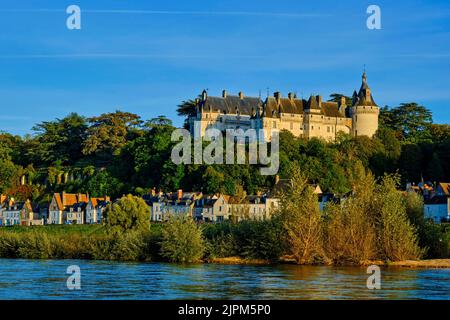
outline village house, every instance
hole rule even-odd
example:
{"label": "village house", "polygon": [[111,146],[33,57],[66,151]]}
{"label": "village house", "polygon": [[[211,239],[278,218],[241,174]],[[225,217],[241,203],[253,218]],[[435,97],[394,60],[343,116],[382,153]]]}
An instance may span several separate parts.
{"label": "village house", "polygon": [[102,222],[104,210],[106,209],[106,207],[110,202],[110,197],[106,196],[104,197],[90,197],[85,209],[85,218],[84,223],[89,224],[99,224]]}
{"label": "village house", "polygon": [[84,210],[89,198],[88,194],[71,194],[63,192],[61,193],[54,193],[51,201],[49,207],[49,211],[48,224],[84,224]]}
{"label": "village house", "polygon": [[272,214],[278,209],[279,205],[279,198],[272,198],[266,195],[251,195],[244,198],[245,199],[240,199],[236,197],[231,197],[228,204],[231,215],[231,217],[234,221],[249,220],[263,220],[271,218]]}
{"label": "village house", "polygon": [[213,195],[206,195],[199,199],[195,203],[195,219],[200,221],[211,222],[221,222],[230,218],[231,214],[231,209],[228,204],[230,197],[226,195],[220,194],[215,194]]}
{"label": "village house", "polygon": [[155,190],[152,190],[152,194],[143,196],[143,198],[150,207],[151,215],[150,217],[151,221],[166,221],[170,215],[194,217],[194,208],[196,200],[202,197],[202,192],[184,192],[181,189],[176,192],[166,193],[160,192],[156,194]]}
{"label": "village house", "polygon": [[424,198],[424,215],[425,219],[430,219],[436,223],[446,222],[450,222],[450,183],[444,183],[442,182],[437,184],[433,191],[431,196]]}
{"label": "village house", "polygon": [[5,226],[22,225],[28,226],[33,225],[43,225],[43,219],[39,219],[38,214],[33,212],[33,208],[31,203],[29,200],[23,201],[16,201],[12,198],[10,198],[5,202],[3,204],[0,213],[1,226]]}

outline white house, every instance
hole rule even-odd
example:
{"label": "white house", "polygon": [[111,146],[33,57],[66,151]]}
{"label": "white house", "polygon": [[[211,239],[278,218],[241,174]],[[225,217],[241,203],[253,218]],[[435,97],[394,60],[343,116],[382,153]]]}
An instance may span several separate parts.
{"label": "white house", "polygon": [[170,215],[186,216],[193,217],[195,214],[195,210],[194,206],[196,200],[202,197],[202,192],[183,192],[181,189],[176,192],[164,193],[160,191],[157,195],[153,189],[152,194],[143,196],[143,198],[150,207],[151,216],[150,217],[151,221],[157,221],[159,222],[167,220]]}
{"label": "white house", "polygon": [[8,206],[1,211],[1,215],[2,225],[6,226],[21,225],[43,225],[43,219],[35,219],[35,215],[30,201],[29,200],[25,201],[20,201],[16,202],[14,199],[10,199]]}
{"label": "white house", "polygon": [[450,202],[448,197],[444,195],[437,195],[429,199],[426,199],[424,203],[424,215],[425,219],[431,219],[436,223],[440,223],[444,220],[450,220]]}
{"label": "white house", "polygon": [[110,198],[107,196],[99,198],[90,198],[85,209],[85,223],[88,224],[98,224],[102,222],[103,216],[104,211],[106,207],[110,202]]}

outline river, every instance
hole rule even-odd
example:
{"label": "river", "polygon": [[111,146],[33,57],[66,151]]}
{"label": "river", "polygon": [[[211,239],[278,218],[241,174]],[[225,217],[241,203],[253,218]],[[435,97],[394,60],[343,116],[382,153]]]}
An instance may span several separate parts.
{"label": "river", "polygon": [[[159,263],[127,263],[103,261],[61,260],[22,260],[0,259],[0,299],[446,299],[450,299],[450,269],[425,269],[381,268],[381,290],[369,290],[366,286],[368,275],[365,268],[357,267],[300,266],[288,265],[261,266],[204,264],[186,265]],[[81,274],[80,280],[81,290],[69,290],[66,283],[69,276],[66,272],[69,265],[79,266]]]}

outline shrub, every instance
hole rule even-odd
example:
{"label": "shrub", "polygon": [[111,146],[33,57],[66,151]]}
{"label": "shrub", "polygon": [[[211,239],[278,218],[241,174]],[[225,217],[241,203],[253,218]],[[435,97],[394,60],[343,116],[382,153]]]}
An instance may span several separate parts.
{"label": "shrub", "polygon": [[281,202],[280,215],[283,226],[286,233],[286,238],[290,252],[295,259],[300,264],[304,264],[313,263],[324,258],[323,241],[323,229],[322,231],[323,220],[319,208],[317,196],[313,192],[312,187],[308,186],[306,177],[301,174],[299,168],[295,167],[292,171],[291,175],[292,179],[292,187],[281,195]]}
{"label": "shrub", "polygon": [[150,227],[150,209],[143,199],[132,195],[122,196],[118,201],[108,205],[105,211],[105,216],[106,224],[110,232],[114,234],[120,234],[131,230],[148,231]]}
{"label": "shrub", "polygon": [[201,229],[191,218],[179,217],[171,217],[168,222],[164,226],[162,231],[161,252],[162,256],[172,262],[180,262],[184,263],[191,262],[197,262],[203,257],[204,249],[204,242]]}

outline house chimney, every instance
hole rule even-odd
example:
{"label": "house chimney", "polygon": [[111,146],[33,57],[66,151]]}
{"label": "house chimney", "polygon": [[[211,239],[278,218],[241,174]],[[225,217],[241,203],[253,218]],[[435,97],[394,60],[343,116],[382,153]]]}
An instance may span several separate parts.
{"label": "house chimney", "polygon": [[182,197],[183,193],[182,189],[179,189],[177,192],[177,198],[179,201]]}
{"label": "house chimney", "polygon": [[223,98],[227,98],[227,91],[225,90],[222,91],[222,96]]}
{"label": "house chimney", "polygon": [[240,99],[242,100],[244,97],[244,95],[242,91],[241,90],[238,94]]}

